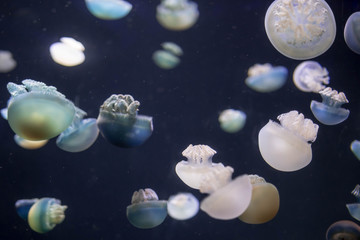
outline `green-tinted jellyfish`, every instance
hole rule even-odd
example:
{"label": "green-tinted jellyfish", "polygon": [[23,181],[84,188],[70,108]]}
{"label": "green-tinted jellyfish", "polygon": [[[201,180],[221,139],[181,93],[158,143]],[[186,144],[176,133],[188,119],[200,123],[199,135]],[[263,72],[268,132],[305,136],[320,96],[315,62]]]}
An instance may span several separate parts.
{"label": "green-tinted jellyfish", "polygon": [[183,51],[182,51],[181,47],[174,43],[170,42],[165,42],[160,45],[163,47],[163,50],[158,50],[153,53],[152,58],[156,65],[164,69],[171,69],[176,67],[180,63],[180,59],[179,56],[183,55]]}
{"label": "green-tinted jellyfish", "polygon": [[226,109],[220,113],[218,120],[220,124],[221,129],[226,132],[229,133],[235,133],[241,130],[244,126],[246,122],[246,114],[243,112],[239,110],[230,109]]}
{"label": "green-tinted jellyfish", "polygon": [[138,115],[137,113],[140,102],[135,100],[131,95],[124,95],[120,94],[118,95],[111,95],[101,106],[99,115],[97,119],[98,127],[103,137],[116,146],[129,148],[138,146],[144,143],[151,135],[153,130],[152,117],[143,115]]}
{"label": "green-tinted jellyfish", "polygon": [[326,240],[360,240],[360,226],[353,222],[348,220],[342,220],[334,223],[329,227],[326,233]]}
{"label": "green-tinted jellyfish", "polygon": [[161,224],[165,219],[167,215],[167,200],[158,200],[158,197],[154,190],[148,188],[145,189],[140,189],[139,191],[135,191],[132,197],[131,205],[128,206],[126,210],[127,217],[130,223],[134,226],[138,228],[145,229],[153,228]]}
{"label": "green-tinted jellyfish", "polygon": [[57,91],[55,87],[51,86],[47,86],[43,83],[28,79],[22,81],[23,85],[18,85],[12,82],[8,83],[7,88],[11,95],[7,109],[7,116],[9,125],[16,134],[24,139],[38,141],[52,138],[58,135],[66,129],[70,125],[74,118],[75,110],[73,103],[66,99],[64,95]]}
{"label": "green-tinted jellyfish", "polygon": [[346,206],[348,210],[352,217],[353,217],[359,221],[360,221],[360,185],[358,184],[351,193],[356,197],[357,201],[357,203],[346,204]]}
{"label": "green-tinted jellyfish", "polygon": [[88,9],[92,14],[98,18],[105,20],[114,20],[122,18],[126,16],[130,12],[132,8],[132,4],[128,2],[121,0],[85,0],[86,5]]}

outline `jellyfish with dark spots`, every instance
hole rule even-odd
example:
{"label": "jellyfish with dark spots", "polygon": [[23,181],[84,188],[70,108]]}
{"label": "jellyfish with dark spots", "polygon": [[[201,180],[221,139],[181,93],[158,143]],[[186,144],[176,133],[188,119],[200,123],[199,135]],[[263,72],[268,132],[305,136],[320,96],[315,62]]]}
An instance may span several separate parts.
{"label": "jellyfish with dark spots", "polygon": [[342,220],[334,223],[329,227],[326,233],[326,240],[360,240],[360,226],[353,222],[348,220]]}
{"label": "jellyfish with dark spots", "polygon": [[344,31],[344,38],[347,45],[352,51],[358,54],[360,54],[360,11],[352,14],[348,19],[345,26]]}
{"label": "jellyfish with dark spots", "polygon": [[358,184],[357,184],[354,189],[351,193],[356,197],[357,201],[358,202],[354,203],[346,204],[346,206],[351,216],[357,220],[360,221],[360,185]]}

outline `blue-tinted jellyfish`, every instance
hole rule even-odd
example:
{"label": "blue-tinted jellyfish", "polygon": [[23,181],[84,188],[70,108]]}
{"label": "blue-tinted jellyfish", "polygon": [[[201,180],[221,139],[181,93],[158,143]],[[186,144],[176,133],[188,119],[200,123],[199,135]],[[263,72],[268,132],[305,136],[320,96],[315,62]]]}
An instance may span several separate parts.
{"label": "blue-tinted jellyfish", "polygon": [[296,0],[275,0],[267,10],[265,18],[265,29],[268,37],[273,46],[282,54],[290,58],[301,60],[313,58],[322,54],[328,50],[334,41],[336,33],[336,28],[335,19],[331,9],[324,0],[304,0],[300,1]]}
{"label": "blue-tinted jellyfish", "polygon": [[360,54],[360,12],[354,12],[348,19],[345,26],[344,33],[344,38],[347,45],[352,51],[358,54]]}
{"label": "blue-tinted jellyfish", "polygon": [[293,81],[296,87],[300,90],[306,92],[315,92],[317,93],[325,88],[324,84],[325,85],[329,84],[329,78],[327,69],[322,67],[320,64],[314,61],[304,61],[295,68],[293,75]]}
{"label": "blue-tinted jellyfish", "polygon": [[40,199],[36,198],[33,198],[35,199],[25,199],[17,200],[15,204],[15,208],[17,213],[23,220],[27,221],[28,217],[28,214],[30,209],[34,204],[35,203]]}
{"label": "blue-tinted jellyfish", "polygon": [[178,194],[171,196],[170,197],[167,204],[167,209],[169,216],[177,220],[185,220],[189,219],[193,217],[198,213],[199,207],[199,202],[197,198],[193,195],[190,193],[178,193]]}
{"label": "blue-tinted jellyfish", "polygon": [[357,203],[346,204],[346,206],[348,210],[352,217],[353,217],[359,221],[360,221],[360,184],[356,185],[354,189],[351,193],[356,197],[357,201]]}
{"label": "blue-tinted jellyfish", "polygon": [[60,37],[60,42],[56,42],[51,45],[49,49],[52,59],[57,63],[64,66],[69,67],[77,66],[85,61],[85,56],[84,52],[85,48],[82,43],[72,38],[68,37],[62,37],[61,39]]}
{"label": "blue-tinted jellyfish", "polygon": [[321,103],[313,100],[310,106],[312,112],[316,118],[318,120],[322,123],[326,125],[335,125],[340,123],[344,121],[348,118],[350,111],[341,107],[341,105],[348,102],[347,98],[343,92],[338,93],[336,90],[332,90],[329,86],[319,92],[323,100]]}
{"label": "blue-tinted jellyfish", "polygon": [[167,200],[158,200],[158,197],[154,190],[148,188],[145,189],[140,189],[139,191],[135,191],[132,197],[131,205],[127,206],[126,212],[129,222],[134,226],[141,229],[146,229],[153,228],[161,224],[165,219],[167,215]]}
{"label": "blue-tinted jellyfish", "polygon": [[31,150],[38,149],[42,147],[47,144],[48,140],[44,140],[34,141],[25,139],[17,135],[14,135],[14,139],[17,144],[21,147],[25,149]]}
{"label": "blue-tinted jellyfish", "polygon": [[326,240],[360,240],[360,226],[353,222],[348,220],[342,220],[334,223],[329,227],[326,233]]}
{"label": "blue-tinted jellyfish", "polygon": [[17,63],[13,58],[12,52],[4,50],[0,50],[0,73],[6,73],[11,71],[16,68]]}
{"label": "blue-tinted jellyfish", "polygon": [[166,29],[178,31],[185,30],[193,26],[198,19],[199,13],[196,3],[191,1],[185,0],[162,0],[161,3],[157,6],[157,10],[156,17],[159,23]]}
{"label": "blue-tinted jellyfish", "polygon": [[358,160],[360,160],[360,141],[356,140],[355,140],[351,143],[350,148],[351,150]]}
{"label": "blue-tinted jellyfish", "polygon": [[152,58],[156,65],[164,69],[171,69],[176,67],[180,62],[180,58],[179,58],[183,53],[181,47],[174,43],[170,42],[165,42],[160,45],[162,46],[164,50],[158,50],[153,53]]}
{"label": "blue-tinted jellyfish", "polygon": [[114,20],[122,18],[126,16],[130,12],[132,8],[132,4],[128,2],[121,0],[85,0],[86,5],[88,9],[94,16],[104,20]]}
{"label": "blue-tinted jellyfish", "polygon": [[90,147],[96,140],[98,136],[99,131],[97,125],[96,119],[92,118],[82,119],[86,116],[86,112],[76,107],[75,108],[75,115],[73,120],[70,126],[64,131],[60,134],[56,141],[57,146],[61,149],[65,151],[72,152],[78,152],[83,151]]}
{"label": "blue-tinted jellyfish", "polygon": [[244,126],[246,122],[246,114],[243,112],[239,110],[230,109],[226,109],[220,113],[218,120],[220,124],[221,129],[226,132],[231,133],[235,133],[241,130]]}
{"label": "blue-tinted jellyfish", "polygon": [[274,67],[267,63],[262,65],[260,64],[256,64],[248,69],[248,76],[245,81],[246,85],[250,88],[256,91],[261,92],[271,92],[280,89],[285,83],[287,78],[288,72],[286,68],[282,66]]}
{"label": "blue-tinted jellyfish", "polygon": [[58,135],[66,129],[71,123],[75,113],[75,109],[73,103],[66,99],[64,95],[57,91],[55,87],[51,86],[47,86],[43,83],[28,79],[22,81],[23,85],[18,85],[12,82],[8,83],[7,88],[11,95],[7,109],[7,116],[9,125],[16,134],[24,139],[37,141],[49,139]]}

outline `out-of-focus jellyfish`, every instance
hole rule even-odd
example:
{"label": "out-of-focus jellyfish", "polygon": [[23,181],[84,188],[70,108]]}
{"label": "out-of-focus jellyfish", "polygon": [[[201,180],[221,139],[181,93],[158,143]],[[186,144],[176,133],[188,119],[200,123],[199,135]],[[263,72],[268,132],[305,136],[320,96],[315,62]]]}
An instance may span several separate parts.
{"label": "out-of-focus jellyfish", "polygon": [[25,139],[35,141],[49,139],[58,135],[66,129],[71,123],[73,119],[75,111],[73,103],[65,98],[65,96],[56,90],[56,88],[52,86],[48,86],[43,83],[28,79],[22,81],[23,85],[18,85],[14,83],[10,82],[6,85],[11,96],[8,103],[7,112],[8,122],[13,131],[19,136]]}
{"label": "out-of-focus jellyfish", "polygon": [[268,63],[264,64],[256,64],[248,69],[248,76],[245,81],[246,85],[250,88],[256,91],[261,92],[271,92],[280,89],[285,83],[287,78],[288,72],[286,68],[282,66],[274,67],[271,64]]}
{"label": "out-of-focus jellyfish", "polygon": [[329,227],[326,233],[326,240],[360,240],[360,226],[353,222],[348,220],[342,220],[334,223]]}
{"label": "out-of-focus jellyfish", "polygon": [[326,125],[335,125],[340,123],[344,121],[348,118],[350,111],[347,109],[341,108],[341,105],[349,102],[343,92],[338,93],[336,90],[333,90],[329,87],[327,87],[319,92],[319,93],[323,99],[321,103],[317,101],[311,101],[310,107],[312,112],[318,121]]}
{"label": "out-of-focus jellyfish", "polygon": [[351,150],[358,160],[360,160],[360,141],[356,140],[354,140],[351,144],[350,148]]}
{"label": "out-of-focus jellyfish", "polygon": [[296,111],[290,111],[290,112],[279,115],[277,119],[281,122],[279,124],[271,120],[260,130],[258,140],[260,152],[264,160],[273,168],[282,171],[289,172],[298,170],[303,168],[311,162],[312,158],[311,142],[316,140],[318,129],[318,125],[313,123],[310,119],[305,119],[303,114],[299,113]]}
{"label": "out-of-focus jellyfish", "polygon": [[345,26],[344,31],[344,38],[347,45],[352,51],[358,54],[360,54],[360,12],[354,12],[348,19]]}
{"label": "out-of-focus jellyfish", "polygon": [[75,40],[75,39],[68,37],[62,37],[61,39],[60,37],[60,42],[53,43],[50,47],[50,54],[53,60],[57,63],[61,65],[69,67],[76,66],[84,62],[85,58],[84,52],[85,48],[81,42]]}
{"label": "out-of-focus jellyfish", "polygon": [[198,213],[199,207],[199,202],[195,196],[190,193],[179,193],[179,194],[171,196],[170,197],[167,204],[167,209],[169,216],[177,220],[185,220],[189,219],[193,217]]}
{"label": "out-of-focus jellyfish", "polygon": [[226,132],[231,133],[235,133],[242,129],[244,126],[246,122],[246,114],[243,112],[239,110],[230,109],[226,109],[220,113],[218,120],[220,124],[221,129]]}
{"label": "out-of-focus jellyfish", "polygon": [[56,141],[57,146],[61,149],[65,151],[72,152],[78,152],[83,151],[90,147],[96,140],[98,136],[99,131],[97,125],[96,119],[92,118],[82,119],[86,116],[86,112],[76,107],[75,108],[75,115],[71,124],[67,129],[60,134]]}
{"label": "out-of-focus jellyfish", "polygon": [[182,51],[181,47],[174,43],[170,42],[165,42],[160,45],[162,46],[164,50],[158,50],[153,53],[152,58],[156,65],[164,69],[171,69],[176,67],[180,63],[180,59],[179,56],[183,55],[183,51]]}
{"label": "out-of-focus jellyfish", "polygon": [[267,10],[265,18],[265,29],[268,37],[273,46],[282,54],[290,58],[300,60],[313,58],[322,54],[328,50],[334,41],[336,33],[336,25],[334,16],[331,9],[324,0],[275,0]]}
{"label": "out-of-focus jellyfish", "polygon": [[30,209],[34,204],[35,203],[40,199],[36,198],[33,198],[35,199],[25,199],[17,200],[15,204],[15,208],[17,213],[23,220],[27,221],[28,217],[28,214]]}
{"label": "out-of-focus jellyfish", "polygon": [[128,2],[121,0],[85,0],[86,5],[88,9],[94,16],[104,20],[114,20],[122,18],[126,16],[130,12],[132,8],[132,4]]}
{"label": "out-of-focus jellyfish", "polygon": [[324,84],[325,85],[329,84],[329,78],[327,69],[322,67],[320,64],[314,61],[304,61],[295,68],[293,75],[293,81],[296,87],[300,90],[306,92],[315,92],[317,93],[325,88]]}
{"label": "out-of-focus jellyfish", "polygon": [[7,108],[3,108],[2,110],[1,108],[1,115],[6,121],[7,119]]}
{"label": "out-of-focus jellyfish", "polygon": [[16,67],[17,63],[13,58],[12,52],[4,50],[0,50],[0,73],[6,73],[11,71]]}
{"label": "out-of-focus jellyfish", "polygon": [[260,177],[257,175],[249,175],[252,186],[252,196],[250,204],[247,208],[245,212],[239,216],[240,220],[246,223],[253,224],[261,224],[269,221],[273,219],[276,215],[279,209],[280,203],[280,199],[278,191],[276,187],[272,184],[266,182],[264,178]]}
{"label": "out-of-focus jellyfish", "polygon": [[157,6],[157,10],[156,17],[159,23],[166,29],[178,31],[185,30],[193,26],[198,19],[199,13],[196,3],[191,1],[185,0],[162,0],[161,3]]}
{"label": "out-of-focus jellyfish", "polygon": [[124,95],[120,94],[118,95],[112,94],[100,107],[100,112],[97,121],[98,127],[103,137],[111,143],[120,147],[135,147],[141,145],[151,136],[153,129],[152,117],[143,115],[138,115],[137,113],[140,102],[135,100],[131,95]]}
{"label": "out-of-focus jellyfish", "polygon": [[22,148],[31,150],[40,148],[44,146],[48,141],[49,140],[44,140],[34,141],[25,139],[17,135],[14,135],[14,139],[17,144],[22,147]]}
{"label": "out-of-focus jellyfish", "polygon": [[138,228],[145,229],[153,228],[161,224],[165,219],[167,215],[167,200],[158,200],[158,197],[154,190],[148,188],[144,189],[146,190],[140,189],[139,191],[135,191],[132,197],[131,205],[127,206],[126,212],[129,222],[134,226]]}
{"label": "out-of-focus jellyfish", "polygon": [[356,197],[357,201],[357,203],[346,204],[346,206],[351,216],[360,221],[360,185],[358,184],[351,193]]}

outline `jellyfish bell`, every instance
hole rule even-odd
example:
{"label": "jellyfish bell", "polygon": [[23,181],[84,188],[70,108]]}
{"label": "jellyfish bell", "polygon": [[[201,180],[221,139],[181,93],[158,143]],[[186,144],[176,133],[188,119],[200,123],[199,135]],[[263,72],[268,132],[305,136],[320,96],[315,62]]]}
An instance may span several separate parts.
{"label": "jellyfish bell", "polygon": [[0,73],[6,73],[12,71],[17,66],[17,62],[13,59],[13,56],[11,52],[9,51],[4,50],[0,50]]}
{"label": "jellyfish bell", "polygon": [[57,63],[61,65],[69,67],[76,66],[84,62],[85,58],[84,52],[85,48],[82,43],[72,38],[68,37],[62,37],[61,39],[60,37],[60,42],[53,43],[50,47],[50,54],[53,60]]}
{"label": "jellyfish bell", "polygon": [[326,233],[326,240],[360,240],[360,226],[353,222],[348,220],[342,220],[336,222],[329,226]]}
{"label": "jellyfish bell", "polygon": [[354,203],[346,204],[346,206],[351,216],[357,220],[360,221],[360,185],[358,184],[357,184],[354,189],[351,193],[356,197],[357,201],[357,203]]}
{"label": "jellyfish bell", "polygon": [[229,133],[235,133],[241,130],[244,126],[246,122],[246,114],[243,112],[239,110],[230,109],[226,109],[220,113],[218,120],[220,124],[221,129],[226,132]]}
{"label": "jellyfish bell", "polygon": [[33,198],[35,199],[23,199],[17,200],[15,204],[15,208],[17,213],[22,219],[27,221],[28,217],[28,214],[30,209],[34,204],[35,203],[40,199],[36,198]]}
{"label": "jellyfish bell", "polygon": [[327,69],[322,67],[318,62],[312,61],[304,61],[295,68],[293,75],[293,81],[296,87],[300,90],[306,92],[313,92],[317,93],[325,88],[325,85],[329,84],[329,78]]}
{"label": "jellyfish bell", "polygon": [[176,67],[180,62],[181,61],[179,57],[183,54],[181,47],[174,43],[170,42],[165,42],[160,45],[163,47],[163,50],[158,50],[153,53],[152,58],[155,64],[159,67],[165,69],[171,69]]}
{"label": "jellyfish bell", "polygon": [[347,45],[352,51],[358,54],[360,54],[360,11],[352,14],[348,19],[345,25],[344,32],[344,38]]}
{"label": "jellyfish bell", "polygon": [[44,140],[34,141],[25,139],[17,135],[14,135],[14,141],[21,147],[25,149],[31,150],[38,149],[42,147],[47,144],[48,140]]}
{"label": "jellyfish bell", "polygon": [[351,143],[350,148],[351,150],[358,160],[360,160],[360,142],[359,140],[355,140]]}
{"label": "jellyfish bell", "polygon": [[120,0],[85,0],[86,5],[89,11],[96,17],[100,19],[107,20],[113,20],[120,19],[124,17],[129,14],[129,13],[132,9],[132,4],[126,1]]}
{"label": "jellyfish bell", "polygon": [[195,196],[190,193],[178,193],[178,194],[170,196],[170,197],[167,204],[167,209],[169,216],[177,220],[185,220],[189,219],[193,217],[198,213],[199,207],[199,202]]}

